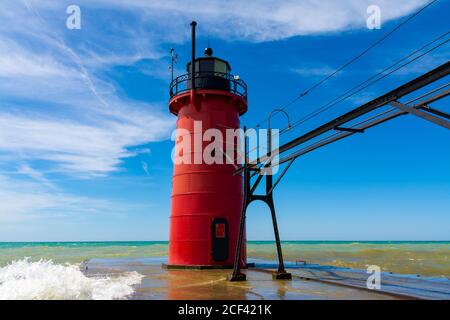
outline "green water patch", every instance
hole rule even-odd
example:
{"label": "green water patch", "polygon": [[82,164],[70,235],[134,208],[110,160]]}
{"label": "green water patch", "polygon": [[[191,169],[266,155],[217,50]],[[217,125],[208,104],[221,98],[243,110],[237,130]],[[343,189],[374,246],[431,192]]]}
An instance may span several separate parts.
{"label": "green water patch", "polygon": [[[286,261],[305,260],[309,263],[364,269],[369,265],[378,265],[384,271],[406,274],[419,274],[423,276],[431,276],[450,277],[450,242],[384,241],[358,242],[354,241],[284,241],[282,245],[284,257]],[[19,260],[29,256],[31,261],[37,261],[41,259],[52,260],[57,263],[80,263],[86,260],[96,258],[128,258],[165,257],[168,253],[168,242],[162,241],[142,241],[140,242],[44,242],[0,243],[0,266],[3,266],[14,260]],[[249,241],[247,247],[248,257],[270,260],[276,260],[277,256],[274,242],[268,241]]]}

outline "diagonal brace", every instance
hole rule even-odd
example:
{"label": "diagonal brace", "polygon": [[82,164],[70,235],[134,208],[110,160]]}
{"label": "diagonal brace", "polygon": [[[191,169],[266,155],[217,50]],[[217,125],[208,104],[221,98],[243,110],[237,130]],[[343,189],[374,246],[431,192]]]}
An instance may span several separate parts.
{"label": "diagonal brace", "polygon": [[389,103],[389,104],[405,112],[412,114],[429,121],[448,129],[450,129],[450,121],[437,117],[426,112],[396,101],[393,101]]}
{"label": "diagonal brace", "polygon": [[423,106],[418,108],[420,109],[427,112],[432,113],[441,117],[443,117],[449,120],[450,120],[450,114],[447,113],[440,110],[435,109],[430,107],[426,105]]}

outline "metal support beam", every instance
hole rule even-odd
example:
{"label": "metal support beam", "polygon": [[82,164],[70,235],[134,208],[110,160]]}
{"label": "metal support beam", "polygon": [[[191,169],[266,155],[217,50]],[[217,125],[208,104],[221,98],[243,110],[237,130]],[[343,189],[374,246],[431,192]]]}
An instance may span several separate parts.
{"label": "metal support beam", "polygon": [[389,92],[384,95],[369,102],[325,124],[310,132],[279,147],[278,153],[280,154],[298,145],[322,134],[329,130],[359,117],[402,97],[421,88],[450,74],[450,62],[447,62],[431,71]]}
{"label": "metal support beam", "polygon": [[434,123],[445,128],[450,129],[450,121],[432,115],[426,112],[410,106],[401,103],[397,101],[393,101],[389,103],[389,104],[401,110],[417,116],[424,119]]}
{"label": "metal support beam", "polygon": [[446,89],[448,90],[443,90],[440,92],[428,98],[421,101],[420,102],[418,105],[428,105],[434,102],[444,98],[450,95],[450,89]]}
{"label": "metal support beam", "polygon": [[[314,150],[334,142],[350,136],[354,134],[354,132],[344,132],[317,142],[311,145],[296,151],[286,156],[280,158],[278,162],[272,165],[280,165],[293,159],[297,158],[310,152]],[[396,112],[394,108],[390,111],[384,112],[382,117],[374,117],[375,120],[367,122],[367,123],[361,126],[357,127],[357,129],[362,130],[366,130],[373,127],[403,115],[409,114],[409,112],[403,109],[399,108]],[[437,101],[437,97],[441,98],[445,96],[441,93],[440,93],[421,102],[414,106],[410,107],[414,110],[421,109],[425,107],[423,104],[430,101],[434,102]],[[433,109],[433,110],[442,114],[439,114],[445,118],[450,119],[450,115],[444,112],[437,110]],[[446,126],[450,125],[450,122],[439,118],[433,117],[444,122],[444,127],[449,128]],[[428,109],[425,110],[429,111]]]}
{"label": "metal support beam", "polygon": [[292,159],[289,163],[284,169],[283,171],[277,179],[274,184],[270,189],[268,192],[268,194],[271,194],[276,186],[277,186],[280,181],[286,173],[287,171],[291,166],[295,160],[296,159]]}
{"label": "metal support beam", "polygon": [[337,126],[334,128],[333,129],[337,131],[341,131],[357,133],[364,133],[364,130],[360,129],[350,128],[346,128]]}
{"label": "metal support beam", "polygon": [[432,113],[439,116],[450,120],[450,114],[444,112],[430,107],[428,106],[423,106],[419,108],[419,109]]}
{"label": "metal support beam", "polygon": [[[426,86],[450,74],[450,62],[446,62],[440,66],[428,72],[389,92],[350,111],[301,136],[291,141],[284,144],[272,152],[275,153],[281,154],[291,149],[317,137],[333,129],[370,112],[387,104]],[[268,157],[271,157],[266,154],[251,162],[250,165],[256,165],[265,162]],[[241,173],[244,169],[240,168],[235,171],[235,175]],[[447,90],[445,90],[441,95],[448,95]],[[430,103],[427,99],[422,102],[425,104]],[[443,98],[438,96],[434,98],[437,100]]]}
{"label": "metal support beam", "polygon": [[254,193],[256,189],[263,177],[263,176],[261,173],[257,178],[255,182],[250,191],[250,194],[253,194]]}
{"label": "metal support beam", "polygon": [[[279,165],[308,153],[314,150],[352,135],[356,132],[344,132],[321,140],[316,142],[311,145],[296,151],[286,156],[280,158],[278,162],[273,165]],[[365,124],[353,129],[362,130],[366,130],[375,126],[403,115],[407,115],[409,112],[401,109],[395,111],[395,107],[371,118],[365,120]],[[424,110],[431,112],[429,107],[424,104],[431,103],[443,98],[450,94],[450,90],[445,90],[420,102],[412,107],[414,109],[418,109],[427,108]],[[435,112],[439,113],[439,115],[450,120],[450,115],[444,112],[438,110],[432,109]]]}

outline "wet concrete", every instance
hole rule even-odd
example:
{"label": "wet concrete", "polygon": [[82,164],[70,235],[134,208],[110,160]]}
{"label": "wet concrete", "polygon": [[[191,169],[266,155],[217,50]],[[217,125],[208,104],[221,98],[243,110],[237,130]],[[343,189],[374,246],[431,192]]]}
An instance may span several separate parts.
{"label": "wet concrete", "polygon": [[95,259],[89,262],[89,267],[86,273],[93,276],[100,273],[108,273],[112,276],[117,275],[125,271],[136,271],[144,276],[140,285],[138,285],[131,299],[172,299],[227,300],[234,299],[238,300],[285,299],[289,300],[295,299],[395,299],[396,297],[360,289],[327,284],[293,277],[293,280],[272,280],[271,274],[254,270],[246,270],[248,280],[244,282],[230,282],[226,279],[232,270],[169,270],[162,268],[160,261],[148,259]]}

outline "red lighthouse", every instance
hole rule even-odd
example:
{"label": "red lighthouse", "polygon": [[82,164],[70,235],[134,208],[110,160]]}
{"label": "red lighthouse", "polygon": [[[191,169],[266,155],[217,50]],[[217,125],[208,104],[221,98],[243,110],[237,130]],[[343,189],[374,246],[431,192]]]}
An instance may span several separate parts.
{"label": "red lighthouse", "polygon": [[[175,149],[175,158],[181,156],[193,161],[174,163],[170,225],[169,257],[168,268],[186,267],[199,268],[223,268],[232,267],[237,243],[240,217],[243,201],[243,179],[241,175],[232,175],[236,165],[228,162],[207,164],[202,157],[208,143],[204,142],[201,137],[209,129],[220,130],[224,138],[228,129],[238,129],[240,125],[240,116],[247,111],[247,91],[245,83],[237,77],[230,74],[231,69],[228,62],[213,56],[212,48],[205,49],[205,57],[195,58],[195,29],[196,23],[192,21],[192,60],[187,66],[187,74],[175,78],[170,85],[170,95],[169,108],[171,113],[177,116],[177,131],[176,144],[189,137],[190,151]],[[246,259],[246,248],[243,244],[241,254],[241,262],[244,266]],[[223,150],[227,149],[225,139],[220,142]],[[200,146],[194,146],[200,140]],[[198,124],[202,125],[198,132]],[[187,133],[183,136],[180,131]]]}

